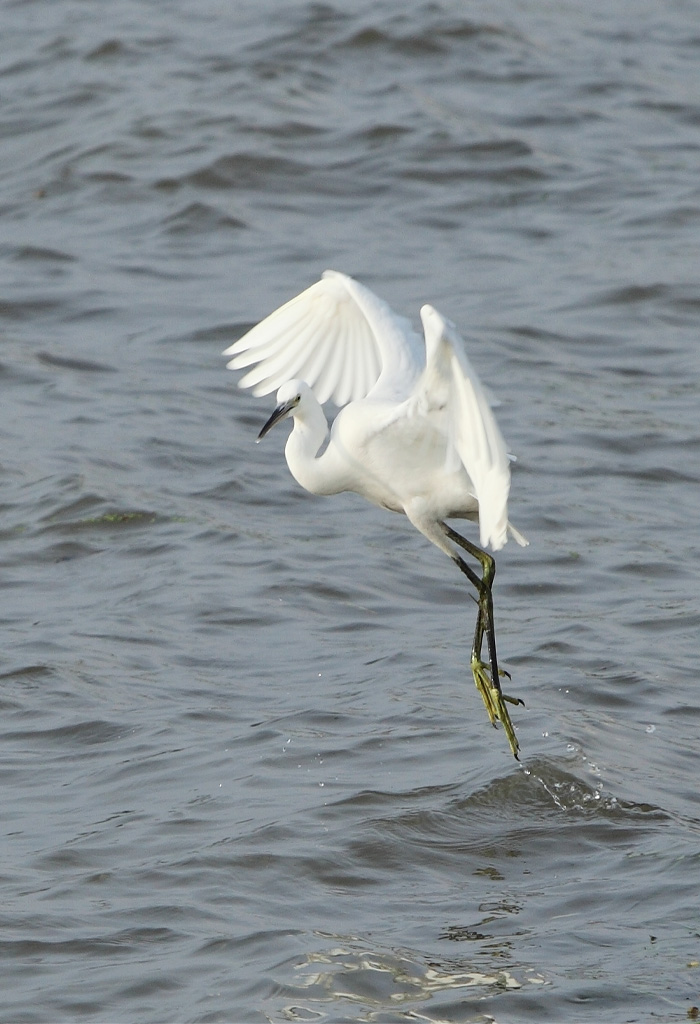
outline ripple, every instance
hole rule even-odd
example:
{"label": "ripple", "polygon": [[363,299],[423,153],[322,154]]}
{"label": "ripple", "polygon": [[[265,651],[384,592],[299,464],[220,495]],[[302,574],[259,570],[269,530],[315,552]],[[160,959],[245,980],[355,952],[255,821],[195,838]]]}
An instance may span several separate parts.
{"label": "ripple", "polygon": [[248,226],[244,221],[201,202],[192,203],[165,219],[165,223],[167,232],[174,234],[189,234],[193,232],[206,232],[223,228],[234,230],[242,229]]}
{"label": "ripple", "polygon": [[[3,33],[0,198],[3,221],[0,585],[3,600],[0,699],[3,712],[3,1009],[6,1020],[468,1020],[681,1020],[689,1010],[688,965],[697,959],[697,633],[698,287],[697,99],[689,84],[699,39],[683,5],[657,5],[650,20],[606,3],[469,9],[453,3],[265,4],[108,4],[91,20],[82,0],[12,2]],[[519,456],[511,485],[512,516],[532,546],[499,552],[495,610],[500,652],[528,706],[517,717],[524,766],[518,767],[486,719],[468,670],[475,609],[447,562],[404,523],[347,496],[321,500],[302,492],[284,466],[282,435],[263,450],[252,443],[269,407],[238,391],[219,354],[257,318],[312,282],[327,265],[355,274],[416,321],[421,301],[432,301],[460,326],[474,360],[502,399],[497,416]]]}
{"label": "ripple", "polygon": [[36,359],[42,364],[58,368],[91,373],[111,373],[116,372],[116,368],[107,364],[96,362],[91,360],[70,358],[47,352],[40,352],[36,353]]}
{"label": "ripple", "polygon": [[233,188],[252,189],[263,191],[272,187],[275,181],[287,182],[291,179],[302,177],[309,168],[299,161],[280,157],[269,157],[254,153],[243,152],[219,157],[207,165],[186,175],[183,180],[190,185],[205,189],[224,190]]}

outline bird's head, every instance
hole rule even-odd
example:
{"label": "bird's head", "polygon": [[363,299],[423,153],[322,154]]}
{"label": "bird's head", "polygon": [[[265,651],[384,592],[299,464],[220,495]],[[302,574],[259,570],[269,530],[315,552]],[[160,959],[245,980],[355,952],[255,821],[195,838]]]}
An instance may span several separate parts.
{"label": "bird's head", "polygon": [[276,395],[277,405],[273,412],[262,428],[256,440],[260,442],[275,425],[294,413],[301,403],[305,402],[313,394],[307,384],[300,380],[292,380],[282,385]]}

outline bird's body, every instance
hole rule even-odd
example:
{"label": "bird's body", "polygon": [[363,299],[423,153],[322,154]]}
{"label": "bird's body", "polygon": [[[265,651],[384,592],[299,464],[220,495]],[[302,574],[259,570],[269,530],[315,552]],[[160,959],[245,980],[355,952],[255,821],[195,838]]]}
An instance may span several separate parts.
{"label": "bird's body", "polygon": [[[405,514],[413,525],[457,563],[479,591],[479,612],[471,667],[491,718],[503,721],[515,756],[518,746],[499,685],[491,593],[494,559],[449,528],[445,520],[456,518],[479,520],[481,543],[500,550],[510,533],[520,544],[527,543],[507,520],[507,504],[510,482],[509,458],[488,401],[453,326],[429,305],[421,309],[426,346],[408,324],[365,287],[344,275],[328,270],[320,281],[267,317],[223,354],[233,356],[229,368],[253,367],[239,383],[265,395],[277,387],[277,407],[259,434],[259,441],[278,421],[292,415],[295,424],[284,449],[290,471],[301,486],[318,496],[352,491],[383,508]],[[329,431],[321,403],[331,398],[341,407]],[[478,558],[484,571],[481,579],[464,563],[460,549]],[[489,642],[491,677],[479,657],[484,634]]]}
{"label": "bird's body", "polygon": [[[323,412],[304,382],[293,381],[284,390],[303,396],[294,413],[295,427],[288,439],[285,452],[290,471],[300,485],[313,494],[328,495],[348,491],[358,493],[377,506],[428,522],[437,522],[453,517],[477,519],[479,506],[469,476],[461,465],[453,470],[445,468],[447,449],[445,434],[432,419],[408,414],[405,402],[400,404],[369,398],[358,400],[341,409],[333,422],[327,447],[319,454],[328,436],[328,426]],[[448,551],[443,540],[439,546]]]}

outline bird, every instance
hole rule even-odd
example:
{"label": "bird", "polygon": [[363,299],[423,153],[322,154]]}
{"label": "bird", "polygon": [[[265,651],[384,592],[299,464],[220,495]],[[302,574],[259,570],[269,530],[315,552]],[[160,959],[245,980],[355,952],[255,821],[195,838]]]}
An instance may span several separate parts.
{"label": "bird", "polygon": [[[388,304],[353,277],[328,269],[319,280],[271,313],[224,351],[229,370],[247,370],[238,383],[258,397],[276,392],[276,406],[257,436],[259,443],[275,425],[289,418],[294,423],[285,446],[288,469],[301,487],[320,497],[353,491],[381,508],[404,514],[417,530],[452,559],[474,588],[478,611],[469,666],[492,725],[501,722],[514,757],[518,759],[519,745],[507,706],[525,703],[503,693],[498,665],[492,593],[496,559],[484,549],[500,550],[510,536],[523,547],[529,542],[508,520],[511,458],[492,412],[490,398],[473,369],[455,325],[429,304],[421,306],[422,339],[409,320],[394,313]],[[455,518],[478,522],[480,546],[460,534],[447,521]],[[330,429],[322,406],[330,400],[338,409]],[[488,662],[481,659],[485,640]]]}

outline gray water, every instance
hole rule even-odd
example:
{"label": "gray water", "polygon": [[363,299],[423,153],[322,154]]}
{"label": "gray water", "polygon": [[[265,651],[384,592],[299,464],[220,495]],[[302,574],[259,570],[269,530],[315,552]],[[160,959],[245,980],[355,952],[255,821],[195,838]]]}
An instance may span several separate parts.
{"label": "gray water", "polygon": [[[700,13],[697,2],[526,0],[325,3],[6,0],[0,9],[0,462],[1,952],[0,1021],[403,1022],[681,1021],[700,999],[700,849],[698,647],[700,285]],[[500,658],[527,707],[512,709],[523,756],[519,766],[487,719],[467,668],[475,608],[460,573],[404,520],[347,496],[320,500],[300,491],[283,463],[284,428],[253,444],[274,403],[240,392],[220,353],[251,324],[316,279],[327,266],[353,274],[411,317],[428,300],[458,324],[481,376],[500,397],[499,420],[516,462],[510,516],[532,543],[500,552],[495,593]]]}

